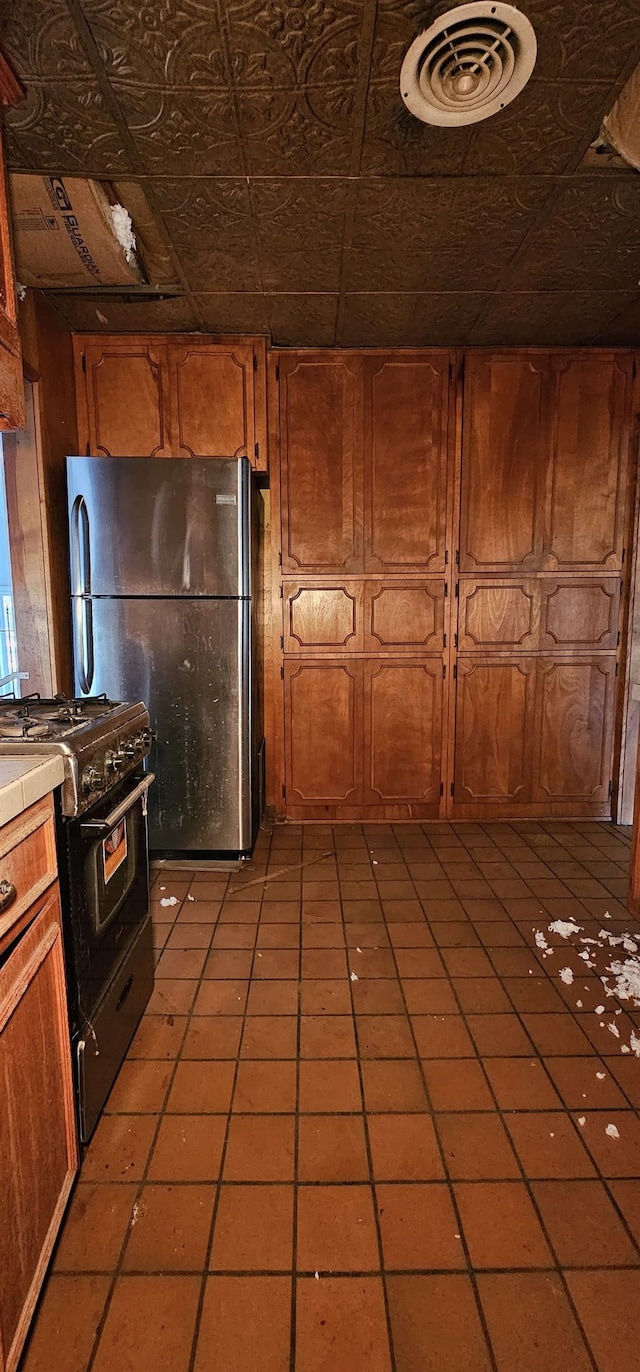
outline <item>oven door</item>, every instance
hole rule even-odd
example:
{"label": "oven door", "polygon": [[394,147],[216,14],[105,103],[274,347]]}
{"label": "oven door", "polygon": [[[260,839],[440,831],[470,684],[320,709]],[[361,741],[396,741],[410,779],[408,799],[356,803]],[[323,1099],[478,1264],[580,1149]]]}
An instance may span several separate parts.
{"label": "oven door", "polygon": [[147,792],[154,779],[153,774],[136,771],[83,816],[67,823],[71,927],[78,1006],[82,1017],[90,1022],[92,1010],[117,971],[148,913],[149,893],[147,838]]}

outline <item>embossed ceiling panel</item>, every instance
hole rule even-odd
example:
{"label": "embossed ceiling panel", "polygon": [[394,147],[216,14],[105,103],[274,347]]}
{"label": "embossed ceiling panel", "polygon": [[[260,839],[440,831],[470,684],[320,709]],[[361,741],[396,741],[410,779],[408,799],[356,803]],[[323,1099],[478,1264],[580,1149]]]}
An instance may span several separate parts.
{"label": "embossed ceiling panel", "polygon": [[503,113],[474,127],[441,129],[413,120],[400,99],[397,80],[403,55],[416,34],[449,6],[448,0],[5,0],[0,6],[0,39],[26,85],[26,101],[6,114],[6,145],[11,169],[139,180],[175,251],[184,294],[170,301],[103,301],[96,317],[96,301],[64,298],[59,307],[74,328],[189,329],[268,333],[282,346],[502,343],[630,343],[640,329],[640,176],[624,169],[591,169],[582,160],[600,122],[640,55],[640,0],[520,0],[536,31],[539,56],[531,83]]}

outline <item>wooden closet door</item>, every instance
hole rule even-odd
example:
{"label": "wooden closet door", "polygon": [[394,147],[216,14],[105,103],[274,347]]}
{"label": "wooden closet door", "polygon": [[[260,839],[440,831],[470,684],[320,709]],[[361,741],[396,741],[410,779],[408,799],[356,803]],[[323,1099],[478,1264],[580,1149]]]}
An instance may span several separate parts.
{"label": "wooden closet door", "polygon": [[339,661],[286,661],[284,667],[286,730],[286,801],[288,814],[293,818],[322,818],[335,813],[335,808],[362,804],[362,661],[346,658]]}
{"label": "wooden closet door", "polygon": [[551,357],[551,458],[547,494],[545,551],[544,566],[564,570],[621,569],[625,530],[633,358],[630,353],[577,353]]}
{"label": "wooden closet door", "polygon": [[531,802],[534,751],[535,659],[475,657],[458,660],[456,690],[454,795],[456,815],[514,813],[517,808]]}
{"label": "wooden closet door", "polygon": [[365,763],[364,803],[382,808],[398,806],[423,818],[438,816],[440,804],[442,737],[443,671],[441,657],[412,661],[388,659],[369,660],[364,663]]}
{"label": "wooden closet door", "polygon": [[115,340],[87,342],[76,336],[76,375],[78,394],[79,443],[81,450],[93,455],[116,456],[172,456],[169,410],[168,360],[166,345],[156,339],[125,337]]}
{"label": "wooden closet door", "polygon": [[364,370],[365,570],[392,573],[444,571],[445,561],[448,469],[449,389],[452,366],[449,354],[400,354],[365,358]]}
{"label": "wooden closet door", "polygon": [[254,364],[258,359],[252,345],[231,340],[227,343],[205,344],[198,340],[170,342],[168,346],[174,455],[188,457],[231,457],[248,456],[254,464],[260,455],[255,429],[254,398]]}
{"label": "wooden closet door", "polygon": [[362,571],[362,442],[361,363],[358,357],[334,353],[279,356],[280,430],[282,474],[282,571],[315,574],[341,574]]}
{"label": "wooden closet door", "polygon": [[460,570],[469,572],[537,570],[542,554],[545,485],[548,451],[547,356],[506,353],[470,354],[466,358],[464,384],[460,556]]}
{"label": "wooden closet door", "polygon": [[608,814],[611,773],[616,661],[614,656],[587,656],[552,661],[541,659],[538,664],[536,773],[533,799],[550,807],[562,803],[576,814],[593,813]]}

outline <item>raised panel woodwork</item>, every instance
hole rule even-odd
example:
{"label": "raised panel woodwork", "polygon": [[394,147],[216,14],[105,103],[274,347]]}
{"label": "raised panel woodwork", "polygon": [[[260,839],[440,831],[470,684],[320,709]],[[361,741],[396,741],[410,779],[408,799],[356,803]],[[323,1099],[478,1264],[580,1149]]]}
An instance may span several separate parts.
{"label": "raised panel woodwork", "polygon": [[546,406],[546,358],[505,353],[483,355],[471,353],[466,360],[464,389],[460,564],[461,570],[478,570],[535,568],[541,556],[543,507],[548,446]]}
{"label": "raised panel woodwork", "polygon": [[317,651],[328,651],[334,654],[341,651],[357,651],[361,646],[361,612],[362,584],[348,582],[343,585],[312,585],[286,584],[284,588],[284,604],[285,652],[290,653],[313,653]]}
{"label": "raised panel woodwork", "polygon": [[613,694],[615,678],[615,657],[539,663],[538,719],[537,732],[539,738],[534,799],[552,802],[563,801],[589,805],[599,802],[606,813],[611,769],[611,750],[613,723]]}
{"label": "raised panel woodwork", "polygon": [[361,803],[362,797],[362,663],[357,661],[327,662],[285,662],[286,738],[286,795],[288,803],[294,807]]}
{"label": "raised panel woodwork", "polygon": [[405,356],[398,354],[365,359],[364,374],[365,570],[393,572],[444,570],[445,562],[449,361],[448,354],[423,354]]}
{"label": "raised panel woodwork", "polygon": [[365,802],[384,804],[414,801],[421,805],[431,802],[437,815],[440,801],[443,675],[441,658],[414,663],[386,661],[366,662],[365,669]]}
{"label": "raised panel woodwork", "polygon": [[459,583],[459,621],[458,642],[461,651],[514,650],[531,649],[537,647],[538,593],[536,583],[528,580],[498,581],[493,577],[482,581],[461,579]]}
{"label": "raised panel woodwork", "polygon": [[280,426],[282,469],[282,566],[287,570],[339,572],[362,570],[361,460],[362,444],[361,403],[358,360],[331,353],[321,357],[280,357]]}
{"label": "raised panel woodwork", "polygon": [[2,1198],[2,1223],[0,1227],[0,1340],[6,1372],[16,1369],[77,1166],[77,1153],[66,990],[57,884],[46,898],[28,930],[0,965],[0,1194]]}
{"label": "raised panel woodwork", "polygon": [[[86,388],[86,414],[88,451],[94,455],[119,456],[172,456],[169,414],[169,395],[167,349],[163,344],[153,344],[147,340],[132,340],[83,345],[84,367],[78,379]],[[83,430],[81,407],[79,430]]]}
{"label": "raised panel woodwork", "polygon": [[396,652],[400,650],[433,652],[441,651],[443,646],[444,595],[445,583],[435,579],[424,584],[398,581],[390,583],[365,582],[365,618],[364,641],[365,651]]}
{"label": "raised panel woodwork", "polygon": [[542,602],[540,643],[544,649],[588,650],[614,650],[617,646],[620,591],[620,579],[611,577],[594,580],[575,580],[540,584]]}
{"label": "raised panel woodwork", "polygon": [[624,531],[632,367],[631,354],[579,353],[551,357],[552,456],[546,518],[548,532],[545,566],[572,569],[617,568],[621,566]]}
{"label": "raised panel woodwork", "polygon": [[530,802],[532,780],[535,663],[534,659],[480,661],[460,659],[457,668],[454,783],[456,804],[503,805],[506,813],[511,805]]}
{"label": "raised panel woodwork", "polygon": [[255,456],[253,379],[254,375],[253,348],[247,345],[207,346],[196,342],[186,347],[169,344],[172,420],[172,432],[175,455],[190,457],[221,457],[248,456],[253,460]]}
{"label": "raised panel woodwork", "polygon": [[3,103],[12,103],[21,98],[22,92],[0,52],[0,431],[23,428],[25,420],[25,404],[20,335],[18,330],[16,293],[15,288],[8,195],[2,144],[1,111]]}

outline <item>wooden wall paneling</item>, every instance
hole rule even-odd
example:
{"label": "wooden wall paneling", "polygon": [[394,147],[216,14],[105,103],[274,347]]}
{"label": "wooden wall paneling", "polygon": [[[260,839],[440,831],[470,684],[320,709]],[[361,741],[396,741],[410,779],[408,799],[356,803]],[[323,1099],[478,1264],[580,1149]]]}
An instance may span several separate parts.
{"label": "wooden wall paneling", "polygon": [[533,800],[554,806],[564,802],[575,814],[588,813],[609,814],[616,663],[615,655],[550,660],[542,659],[538,661],[537,718],[535,731],[537,742]]}
{"label": "wooden wall paneling", "polygon": [[54,694],[55,657],[52,639],[54,615],[66,608],[68,589],[65,594],[64,606],[53,604],[47,571],[44,526],[46,513],[38,449],[33,385],[28,382],[25,389],[26,403],[26,422],[23,429],[3,435],[3,448],[8,522],[10,534],[10,554],[19,668],[29,671],[29,681],[24,683],[24,694],[34,691],[50,697]]}
{"label": "wooden wall paneling", "polygon": [[634,819],[634,803],[638,754],[638,728],[640,716],[640,484],[638,480],[640,445],[640,371],[637,353],[634,360],[629,445],[629,459],[626,546],[627,551],[623,564],[620,615],[620,643],[618,651],[619,671],[614,739],[612,815],[618,824],[631,824]]}
{"label": "wooden wall paneling", "polygon": [[194,457],[211,457],[248,456],[255,465],[256,451],[254,376],[260,361],[250,341],[233,339],[213,342],[187,338],[178,342],[170,340],[167,346],[170,376],[172,445],[175,456]]}
{"label": "wooden wall paneling", "polygon": [[284,636],[284,590],[282,580],[282,520],[280,416],[280,398],[278,374],[278,354],[270,351],[267,355],[267,384],[266,389],[270,503],[271,622],[271,642],[265,649],[265,696],[266,784],[267,802],[279,819],[286,814],[285,791],[285,718],[283,646]]}
{"label": "wooden wall paneling", "polygon": [[361,581],[334,582],[325,584],[317,581],[302,582],[286,580],[283,585],[284,651],[288,654],[331,654],[362,651],[363,642],[363,611],[362,606],[364,587]]}
{"label": "wooden wall paneling", "polygon": [[284,572],[341,575],[362,570],[362,428],[361,363],[358,357],[329,351],[323,353],[279,354],[280,432],[282,472],[282,566]]}
{"label": "wooden wall paneling", "polygon": [[168,354],[166,341],[158,336],[125,336],[95,340],[77,334],[74,338],[77,391],[84,396],[79,411],[79,442],[82,451],[95,455],[118,456],[172,456]]}
{"label": "wooden wall paneling", "polygon": [[544,566],[567,570],[620,570],[626,531],[630,413],[633,373],[632,353],[578,352],[550,356],[551,458],[548,475]]}
{"label": "wooden wall paneling", "polygon": [[459,659],[457,665],[454,794],[453,815],[492,813],[512,814],[515,807],[526,806],[532,799],[533,764],[533,735],[535,696],[535,659],[479,657]]}
{"label": "wooden wall paneling", "polygon": [[336,807],[361,805],[363,779],[362,714],[363,664],[361,660],[345,658],[341,660],[315,660],[285,661],[284,676],[287,724],[286,755],[286,792],[287,812],[291,818],[302,817],[306,811],[311,818],[333,817]]}
{"label": "wooden wall paneling", "polygon": [[471,353],[466,356],[464,388],[460,554],[460,571],[535,570],[541,559],[544,524],[544,498],[548,449],[547,354],[495,353]]}
{"label": "wooden wall paneling", "polygon": [[449,582],[436,577],[425,580],[409,580],[398,578],[392,581],[367,580],[363,585],[363,647],[366,652],[390,653],[442,653],[444,646],[444,630],[445,605],[449,592]]}
{"label": "wooden wall paneling", "polygon": [[8,190],[2,136],[2,107],[19,102],[25,94],[2,53],[0,53],[0,432],[22,428],[25,421],[25,408],[20,336],[18,327]]}
{"label": "wooden wall paneling", "polygon": [[390,353],[363,358],[364,410],[365,570],[395,573],[444,571],[446,563],[449,391],[453,357],[447,353]]}
{"label": "wooden wall paneling", "polygon": [[442,735],[443,667],[441,656],[414,661],[383,659],[366,660],[364,664],[365,735],[364,740],[364,805],[405,807],[407,819],[415,815],[437,818],[440,812]]}

